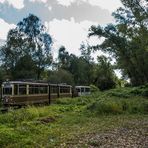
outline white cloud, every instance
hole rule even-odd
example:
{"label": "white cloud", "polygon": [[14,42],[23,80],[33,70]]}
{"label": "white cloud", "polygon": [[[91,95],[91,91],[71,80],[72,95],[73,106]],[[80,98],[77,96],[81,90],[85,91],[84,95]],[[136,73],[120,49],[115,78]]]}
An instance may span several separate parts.
{"label": "white cloud", "polygon": [[18,9],[22,9],[24,6],[24,0],[0,0],[0,4],[1,3],[7,2],[10,6],[11,5],[16,8]]}
{"label": "white cloud", "polygon": [[36,1],[46,3],[48,1],[46,0],[30,0],[31,2],[35,2]]}
{"label": "white cloud", "polygon": [[89,3],[93,5],[97,5],[104,9],[106,9],[110,11],[111,12],[115,11],[116,9],[122,6],[121,1],[119,0],[88,0]]}
{"label": "white cloud", "polygon": [[7,0],[0,0],[0,3],[3,3]]}
{"label": "white cloud", "polygon": [[[55,44],[59,47],[60,45],[64,45],[69,52],[74,54],[79,55],[80,53],[79,49],[82,42],[83,41],[87,40],[88,32],[89,27],[93,24],[94,24],[94,22],[84,21],[79,23],[75,22],[74,18],[70,18],[72,19],[70,21],[63,19],[64,20],[59,20],[55,19],[51,22],[49,24],[49,32],[55,40]],[[47,27],[47,22],[46,25]]]}
{"label": "white cloud", "polygon": [[16,27],[14,24],[9,24],[2,19],[0,17],[0,27],[1,25],[0,30],[0,39],[6,40],[7,34],[9,30]]}
{"label": "white cloud", "polygon": [[48,6],[48,10],[51,11],[52,11],[52,7],[50,6]]}
{"label": "white cloud", "polygon": [[[61,45],[65,46],[67,51],[78,56],[80,56],[80,52],[79,47],[80,49],[80,44],[82,44],[82,42],[86,43],[86,42],[90,44],[88,45],[95,45],[99,44],[104,40],[97,37],[94,37],[88,38],[88,29],[89,29],[91,25],[95,25],[97,24],[96,22],[84,21],[83,21],[79,23],[75,22],[75,21],[72,17],[70,21],[63,19],[64,20],[59,20],[55,19],[51,22],[47,23],[47,21],[45,24],[48,30],[49,30],[49,34],[52,36],[54,44],[53,45],[53,49],[52,53],[54,57],[54,59],[56,59],[58,55],[58,49],[59,49]],[[96,63],[97,60],[97,56],[103,55],[107,55],[101,51],[97,51],[91,54],[94,59]]]}
{"label": "white cloud", "polygon": [[71,4],[72,3],[76,1],[77,0],[57,0],[59,4],[66,6],[70,6]]}
{"label": "white cloud", "polygon": [[121,4],[120,0],[57,0],[59,4],[66,6],[70,6],[72,3],[77,2],[78,4],[82,2],[87,2],[91,4],[92,5],[96,6],[100,6],[101,8],[109,10],[111,12],[115,11],[115,10],[121,6],[123,5]]}

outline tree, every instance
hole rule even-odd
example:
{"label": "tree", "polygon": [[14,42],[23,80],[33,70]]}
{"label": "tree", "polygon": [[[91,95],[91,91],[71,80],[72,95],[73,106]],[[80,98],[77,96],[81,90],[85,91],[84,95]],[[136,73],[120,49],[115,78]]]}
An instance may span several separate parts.
{"label": "tree", "polygon": [[116,77],[114,73],[113,69],[109,61],[108,60],[105,56],[99,56],[98,59],[98,64],[96,65],[96,69],[94,83],[100,90],[105,90],[113,88],[115,88],[116,84]]}
{"label": "tree", "polygon": [[105,39],[103,43],[98,45],[94,47],[93,48],[97,50],[101,50],[108,53],[113,55],[114,59],[115,57],[118,65],[118,68],[122,69],[123,73],[124,76],[128,75],[133,85],[141,85],[147,83],[148,83],[148,69],[147,71],[148,63],[148,58],[147,60],[148,54],[148,26],[147,22],[148,14],[145,4],[147,0],[121,0],[125,8],[120,8],[114,13],[113,14],[116,20],[116,24],[109,24],[105,27],[101,27],[99,24],[96,28],[96,26],[92,26],[90,30],[89,36],[94,36],[102,37]]}
{"label": "tree", "polygon": [[40,79],[41,75],[45,68],[51,64],[52,59],[51,52],[50,53],[51,49],[52,40],[49,34],[46,33],[46,29],[44,25],[42,25],[41,20],[36,16],[32,14],[29,14],[29,16],[18,23],[16,28],[9,31],[7,38],[6,45],[2,47],[1,54],[2,59],[7,71],[9,71],[11,74],[15,67],[17,62],[23,57],[26,55],[29,55],[36,65],[36,68],[33,70],[36,70],[37,75],[37,79]]}
{"label": "tree", "polygon": [[22,57],[21,57],[18,62],[17,62],[13,71],[13,78],[16,79],[36,79],[37,77],[37,73],[36,75],[35,69],[37,68],[35,63],[32,59],[30,55],[26,55]]}
{"label": "tree", "polygon": [[59,70],[50,71],[49,73],[49,77],[48,81],[51,83],[59,84],[60,83],[65,83],[71,85],[75,84],[74,83],[73,75],[69,72],[63,69],[57,69]]}
{"label": "tree", "polygon": [[91,57],[92,50],[89,44],[87,43],[88,44],[82,43],[80,47],[81,55],[82,58],[89,63],[92,63],[94,59],[94,58]]}
{"label": "tree", "polygon": [[67,70],[69,66],[69,62],[70,56],[68,52],[67,52],[65,47],[63,46],[61,46],[59,50],[58,56],[59,62],[59,67],[63,69]]}

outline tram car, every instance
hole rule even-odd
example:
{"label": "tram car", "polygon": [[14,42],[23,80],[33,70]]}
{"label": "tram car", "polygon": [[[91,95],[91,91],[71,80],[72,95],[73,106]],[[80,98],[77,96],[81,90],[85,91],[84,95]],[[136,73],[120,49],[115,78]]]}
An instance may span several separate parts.
{"label": "tram car", "polygon": [[5,106],[19,106],[35,104],[42,104],[47,103],[49,104],[55,101],[57,99],[55,98],[68,97],[72,97],[72,86],[70,85],[62,84],[58,84],[40,83],[32,82],[14,81],[11,81],[7,82],[3,82],[2,85],[1,95],[2,99],[2,104]]}
{"label": "tram car", "polygon": [[91,91],[90,93],[90,87],[88,86],[75,86],[75,89],[77,93],[77,96],[83,96],[90,95]]}

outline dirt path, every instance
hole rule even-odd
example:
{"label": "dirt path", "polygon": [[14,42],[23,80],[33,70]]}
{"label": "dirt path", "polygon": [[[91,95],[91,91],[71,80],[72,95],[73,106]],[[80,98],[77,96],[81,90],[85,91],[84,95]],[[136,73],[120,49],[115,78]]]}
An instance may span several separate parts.
{"label": "dirt path", "polygon": [[74,148],[113,148],[148,148],[148,121],[136,121],[134,122],[130,122],[125,126],[121,128],[114,129],[114,130],[96,134],[96,133],[86,135],[80,138],[77,142],[78,143],[67,143],[67,146],[65,147]]}

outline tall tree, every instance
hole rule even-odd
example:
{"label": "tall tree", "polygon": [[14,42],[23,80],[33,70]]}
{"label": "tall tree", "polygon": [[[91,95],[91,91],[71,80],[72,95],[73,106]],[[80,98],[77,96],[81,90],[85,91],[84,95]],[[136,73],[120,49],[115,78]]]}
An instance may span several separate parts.
{"label": "tall tree", "polygon": [[87,85],[91,84],[92,81],[93,65],[92,59],[90,54],[92,53],[88,50],[90,50],[87,46],[83,45],[81,47],[81,51],[83,54],[79,57],[75,56],[77,55],[69,54],[66,50],[64,46],[60,47],[59,52],[58,58],[59,62],[57,68],[58,66],[58,70],[64,69],[62,70],[64,70],[71,74],[73,78],[76,85]]}
{"label": "tall tree", "polygon": [[36,16],[32,14],[29,14],[29,16],[18,23],[16,28],[9,31],[7,38],[7,41],[5,47],[4,45],[1,51],[2,59],[7,70],[9,71],[13,70],[20,58],[26,56],[24,55],[29,55],[31,58],[35,63],[37,68],[35,69],[37,74],[37,78],[40,79],[41,75],[41,72],[48,66],[49,66],[52,60],[51,52],[51,47],[52,41],[51,37],[47,32],[46,34],[46,29],[44,25],[42,25],[41,20]]}
{"label": "tall tree", "polygon": [[97,26],[92,26],[90,30],[89,36],[94,36],[102,37],[105,39],[103,43],[98,45],[92,48],[102,50],[105,52],[108,52],[114,56],[116,58],[118,65],[119,68],[122,69],[124,75],[128,75],[133,85],[139,85],[143,84],[148,83],[148,69],[147,71],[148,63],[148,58],[147,60],[148,54],[148,26],[147,22],[148,14],[146,7],[146,0],[121,0],[125,8],[120,8],[112,15],[114,16],[116,20],[116,24],[110,24],[105,27]]}
{"label": "tall tree", "polygon": [[30,55],[26,55],[22,57],[21,57],[17,63],[16,64],[13,70],[13,78],[16,79],[30,79],[34,80],[32,79],[37,79],[36,69],[35,71],[36,67],[37,68],[35,63],[32,59]]}
{"label": "tall tree", "polygon": [[113,88],[116,86],[116,77],[111,64],[110,65],[110,61],[104,56],[98,56],[98,64],[96,66],[95,71],[95,75],[94,84],[101,90],[105,90]]}
{"label": "tall tree", "polygon": [[65,47],[63,46],[61,46],[59,50],[58,56],[59,62],[59,67],[66,70],[68,69],[70,57],[69,53],[67,52]]}

